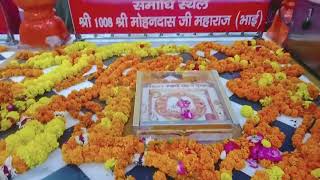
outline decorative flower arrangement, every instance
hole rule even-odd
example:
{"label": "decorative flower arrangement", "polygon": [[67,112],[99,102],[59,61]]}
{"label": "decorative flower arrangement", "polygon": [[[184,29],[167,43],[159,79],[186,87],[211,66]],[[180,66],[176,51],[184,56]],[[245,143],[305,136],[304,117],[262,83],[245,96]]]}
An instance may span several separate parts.
{"label": "decorative flower arrangement", "polygon": [[[57,117],[47,124],[43,125],[36,120],[28,121],[23,128],[14,134],[9,136],[3,141],[0,142],[5,148],[1,150],[1,161],[2,169],[10,168],[12,172],[22,173],[28,170],[33,168],[38,165],[43,163],[48,157],[51,152],[58,147],[58,139],[63,133],[65,129],[65,120],[59,117]],[[4,173],[7,177],[15,175],[10,173]]]}
{"label": "decorative flower arrangement", "polygon": [[214,164],[219,161],[220,152],[223,150],[221,144],[209,145],[200,144],[192,140],[182,138],[180,139],[172,139],[160,141],[150,141],[146,146],[146,150],[144,154],[143,160],[143,165],[157,168],[161,171],[169,176],[177,179],[194,178],[198,178],[203,179],[217,177],[218,173],[214,169]]}
{"label": "decorative flower arrangement", "polygon": [[101,132],[89,132],[88,135],[89,136],[87,144],[78,144],[75,138],[80,136],[83,132],[74,132],[74,134],[67,143],[63,145],[62,150],[63,154],[63,158],[67,163],[78,164],[92,162],[98,162],[103,163],[114,158],[117,162],[114,168],[114,173],[116,177],[124,177],[124,168],[131,163],[131,157],[136,153],[142,153],[144,149],[143,143],[139,142],[139,139],[133,136],[119,137],[108,136]]}
{"label": "decorative flower arrangement", "polygon": [[38,77],[42,75],[43,74],[42,70],[38,69],[24,68],[7,68],[5,69],[0,71],[0,78],[8,78],[14,76],[19,76],[34,77]]}
{"label": "decorative flower arrangement", "polygon": [[64,59],[57,56],[55,56],[55,54],[51,52],[45,52],[38,55],[32,57],[27,60],[25,65],[28,67],[38,68],[43,69],[56,65],[60,65]]}
{"label": "decorative flower arrangement", "polygon": [[76,64],[72,65],[68,60],[69,58],[66,56],[62,56],[58,58],[66,60],[62,60],[62,64],[50,72],[41,76],[37,79],[29,80],[23,82],[23,86],[25,87],[24,93],[29,97],[35,97],[35,96],[44,94],[46,91],[50,91],[54,86],[56,84],[60,82],[69,76],[75,75],[83,70],[83,68],[87,67],[90,62],[95,60],[96,59],[92,56],[82,55],[78,60]]}
{"label": "decorative flower arrangement", "polygon": [[160,171],[156,171],[154,175],[153,174],[153,179],[156,180],[166,180],[167,178],[166,179],[166,174]]}
{"label": "decorative flower arrangement", "polygon": [[25,113],[24,111],[24,115],[31,117],[35,117],[37,112],[40,107],[48,105],[51,101],[51,98],[43,97],[41,98],[36,102],[32,100],[29,100],[30,105],[28,109],[26,109]]}
{"label": "decorative flower arrangement", "polygon": [[4,103],[13,103],[14,99],[21,94],[22,94],[22,86],[19,84],[14,83],[12,82],[0,81],[0,100],[1,104]]}
{"label": "decorative flower arrangement", "polygon": [[162,54],[173,53],[181,53],[189,51],[189,47],[184,45],[180,46],[174,45],[163,45],[157,48],[152,48],[152,44],[148,42],[135,42],[131,43],[116,43],[109,45],[98,47],[95,54],[98,58],[103,59],[107,59],[114,56],[121,56],[132,55],[132,54],[139,57],[146,57],[150,56],[153,57],[158,56]]}
{"label": "decorative flower arrangement", "polygon": [[63,81],[57,83],[56,85],[55,83],[55,89],[58,91],[60,91],[67,88],[77,84],[86,80],[86,77],[85,79],[84,74],[92,68],[92,65],[88,65],[87,67],[83,68],[81,72],[75,75],[69,76],[65,78],[67,79],[61,80]]}
{"label": "decorative flower arrangement", "polygon": [[7,104],[5,104],[1,106],[0,128],[0,131],[4,131],[8,129],[19,120],[20,116],[19,112],[17,112],[15,106],[11,104],[5,105]]}
{"label": "decorative flower arrangement", "polygon": [[0,52],[4,52],[8,50],[8,47],[6,46],[0,45]]}
{"label": "decorative flower arrangement", "polygon": [[[67,112],[80,121],[67,143],[62,146],[63,157],[66,163],[80,164],[92,162],[103,163],[107,171],[112,171],[116,178],[125,178],[125,168],[133,162],[145,166],[157,168],[154,179],[166,179],[166,175],[178,179],[219,179],[228,180],[232,179],[232,170],[242,170],[247,162],[253,169],[260,166],[266,169],[256,172],[252,179],[315,179],[319,174],[319,147],[320,109],[312,101],[319,96],[319,88],[309,83],[305,83],[297,78],[304,72],[300,66],[287,64],[291,59],[290,55],[274,43],[262,40],[253,40],[249,41],[238,41],[230,46],[209,42],[199,43],[191,49],[186,46],[165,45],[154,49],[149,42],[119,43],[99,47],[92,43],[79,42],[47,52],[34,53],[28,52],[17,54],[27,61],[24,65],[15,60],[5,69],[1,71],[3,76],[22,75],[35,78],[26,80],[21,83],[0,82],[1,121],[0,128],[4,130],[17,123],[21,129],[0,142],[0,177],[11,178],[17,173],[22,173],[44,162],[48,156],[58,145],[57,140],[64,130],[64,119],[54,116],[59,112]],[[223,142],[214,144],[201,144],[193,140],[184,138],[161,140],[131,136],[124,136],[125,126],[131,115],[137,71],[197,71],[214,69],[221,73],[241,71],[240,78],[228,81],[227,87],[239,97],[254,101],[259,101],[263,106],[262,110],[256,112],[249,106],[243,106],[240,114],[247,119],[243,129],[243,136],[237,139],[228,139]],[[303,118],[302,125],[297,129],[292,138],[296,151],[280,153],[279,149],[283,144],[286,136],[277,128],[270,125],[281,114]],[[72,92],[68,97],[56,96],[35,101],[35,97],[55,88],[61,90],[84,80],[83,74],[89,70],[93,65],[97,65],[97,72],[90,77],[97,78],[93,87]],[[190,111],[188,102],[182,99],[177,104],[181,109],[181,116],[191,120],[193,115]],[[184,64],[181,57],[171,53],[190,52],[195,59]],[[122,56],[104,70],[103,60],[114,56]],[[218,51],[230,56],[220,61],[213,56]],[[40,74],[41,69],[53,66],[58,65],[50,73]],[[143,57],[156,57],[144,61]],[[304,136],[309,131],[310,137]],[[105,107],[99,101],[106,103]]]}
{"label": "decorative flower arrangement", "polygon": [[21,50],[21,51],[16,52],[14,56],[16,58],[14,59],[26,61],[30,59],[30,58],[35,56],[36,55],[38,54],[32,51],[25,50]]}

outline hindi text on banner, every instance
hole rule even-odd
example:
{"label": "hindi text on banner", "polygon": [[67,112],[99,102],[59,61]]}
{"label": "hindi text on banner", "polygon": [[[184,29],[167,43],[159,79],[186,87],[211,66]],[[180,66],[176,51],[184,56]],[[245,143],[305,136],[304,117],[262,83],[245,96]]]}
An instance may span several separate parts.
{"label": "hindi text on banner", "polygon": [[175,0],[133,0],[132,2],[134,9],[139,11],[142,10],[173,10],[174,8],[174,6]]}

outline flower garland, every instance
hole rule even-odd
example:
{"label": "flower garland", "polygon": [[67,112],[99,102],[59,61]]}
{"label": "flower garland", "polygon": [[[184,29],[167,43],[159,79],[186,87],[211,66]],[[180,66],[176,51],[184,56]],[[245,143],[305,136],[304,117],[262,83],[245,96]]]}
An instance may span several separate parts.
{"label": "flower garland", "polygon": [[42,75],[43,73],[43,71],[39,69],[25,68],[7,68],[0,71],[0,78],[8,78],[14,76],[19,76],[34,77],[38,77]]}
{"label": "flower garland", "polygon": [[[131,163],[131,157],[136,153],[142,153],[144,149],[143,143],[139,142],[139,139],[133,136],[119,137],[107,136],[102,132],[97,132],[85,133],[85,131],[75,132],[68,142],[62,146],[62,152],[64,161],[68,163],[74,164],[78,164],[92,162],[105,162],[110,159],[115,158],[117,162],[114,168],[114,175],[119,178],[125,176],[125,172],[124,168]],[[88,137],[86,143],[83,138],[85,134]]]}
{"label": "flower garland", "polygon": [[193,178],[198,177],[196,178],[205,179],[219,176],[213,168],[214,164],[219,160],[220,153],[222,150],[221,144],[209,145],[205,145],[197,143],[192,140],[182,138],[180,139],[172,139],[161,141],[154,140],[149,142],[145,141],[146,146],[146,150],[143,157],[143,165],[158,168],[158,169],[171,177],[178,179]]}
{"label": "flower garland", "polygon": [[153,179],[156,180],[166,180],[167,178],[166,179],[166,174],[160,171],[156,171],[153,176]]}
{"label": "flower garland", "polygon": [[84,74],[89,71],[92,67],[92,65],[88,65],[88,66],[84,68],[81,72],[77,74],[72,76],[68,76],[67,78],[62,81],[57,83],[56,85],[55,83],[55,89],[58,91],[60,91],[67,88],[77,84],[81,82],[85,81],[85,79]]}
{"label": "flower garland", "polygon": [[26,61],[33,57],[37,55],[39,53],[37,53],[30,51],[26,50],[23,50],[16,52],[14,56],[16,58],[14,59]]}
{"label": "flower garland", "polygon": [[8,47],[6,46],[0,45],[0,52],[4,52],[8,50]]}
{"label": "flower garland", "polygon": [[249,73],[244,73],[242,77],[227,82],[227,87],[239,97],[244,97],[249,100],[258,101],[265,106],[261,112],[259,112],[260,118],[264,119],[268,117],[266,112],[274,111],[273,115],[278,115],[276,114],[282,113],[289,116],[298,117],[298,116],[302,117],[304,113],[309,112],[314,105],[311,100],[315,99],[319,94],[319,89],[312,84],[304,82],[295,77],[288,77],[283,73],[279,72],[274,74],[270,73],[266,73],[258,74],[253,75]]}
{"label": "flower garland", "polygon": [[142,60],[138,57],[134,56],[127,56],[120,58],[116,61],[110,66],[108,67],[106,71],[102,73],[96,81],[96,84],[99,86],[103,85],[122,86],[130,86],[131,88],[135,88],[136,78],[137,71],[162,71],[176,69],[182,62],[182,58],[178,56],[164,55],[151,60],[140,62]]}
{"label": "flower garland", "polygon": [[[58,139],[63,133],[65,129],[65,120],[60,117],[57,117],[44,126],[43,132],[42,132],[38,135],[36,135],[34,139],[25,145],[18,148],[14,154],[13,159],[14,159],[16,155],[21,161],[22,159],[21,163],[25,163],[26,164],[28,169],[31,169],[40,164],[44,163],[45,161],[48,157],[50,153],[51,152],[59,146]],[[24,171],[26,170],[22,169],[21,170],[17,168],[18,173],[19,172],[26,172]],[[15,168],[15,161],[13,161],[13,165]],[[17,167],[19,167],[18,163],[17,162]]]}
{"label": "flower garland", "polygon": [[12,103],[16,97],[22,94],[21,89],[22,89],[21,85],[11,82],[4,81],[0,81],[0,100],[1,104],[4,103]]}
{"label": "flower garland", "polygon": [[[42,163],[57,146],[57,139],[64,131],[64,122],[55,118],[55,113],[67,111],[81,123],[74,128],[73,135],[62,148],[64,160],[68,163],[78,164],[92,162],[104,163],[105,168],[109,171],[113,171],[116,178],[125,178],[125,166],[133,162],[159,169],[153,178],[164,179],[166,174],[177,179],[232,179],[232,170],[242,170],[246,162],[253,168],[260,166],[266,168],[256,173],[253,179],[289,179],[294,177],[312,179],[318,176],[319,158],[319,145],[320,109],[311,101],[319,95],[319,90],[314,85],[303,82],[297,78],[304,72],[300,66],[285,64],[292,60],[290,55],[271,42],[261,40],[239,41],[230,46],[226,46],[208,42],[199,43],[190,51],[195,60],[182,63],[182,57],[167,54],[189,52],[189,48],[185,46],[168,45],[152,48],[151,43],[144,42],[128,43],[120,43],[99,47],[92,43],[80,42],[48,52],[40,53],[25,53],[23,58],[28,60],[24,65],[15,60],[9,65],[4,74],[16,74],[11,72],[16,69],[24,69],[37,70],[29,67],[45,68],[57,65],[56,69],[48,73],[20,83],[0,82],[1,108],[1,127],[5,129],[18,121],[21,129],[0,142],[0,161],[2,165],[1,177],[15,172],[22,173]],[[227,82],[228,88],[237,95],[255,101],[259,101],[264,107],[256,113],[250,106],[244,106],[241,113],[247,120],[243,128],[243,136],[237,139],[230,139],[220,143],[204,145],[188,139],[151,140],[132,136],[123,136],[125,126],[131,114],[136,75],[137,71],[172,71],[207,70],[216,69],[219,73],[240,71],[240,78]],[[276,127],[272,127],[271,123],[281,114],[305,118],[291,139],[296,149],[293,153],[280,153],[279,149],[283,143],[286,136]],[[91,76],[97,80],[93,87],[73,92],[66,98],[62,96],[41,99],[37,102],[32,98],[54,88],[62,89],[78,81],[92,65],[97,65],[98,71]],[[104,69],[102,60],[114,56],[124,56],[119,58],[106,69]],[[219,61],[212,55],[218,50],[230,57]],[[141,59],[148,56],[157,57],[150,60]],[[107,106],[100,105],[101,101],[106,102]],[[23,94],[19,93],[19,89],[24,90]],[[297,174],[297,169],[304,172]],[[311,136],[305,136],[308,131]],[[28,119],[30,116],[37,120]]]}
{"label": "flower garland", "polygon": [[20,115],[19,112],[16,111],[15,107],[11,107],[14,105],[8,104],[3,104],[2,106],[1,104],[1,108],[0,125],[0,131],[4,131],[8,129],[20,119]]}
{"label": "flower garland", "polygon": [[[0,153],[1,154],[0,158],[2,167],[1,169],[11,167],[13,168],[12,172],[22,173],[42,163],[46,160],[49,155],[49,153],[58,147],[58,138],[62,135],[65,128],[65,120],[59,117],[53,119],[49,124],[43,125],[35,120],[29,121],[25,124],[24,128],[20,130],[14,134],[7,137],[3,142],[3,139],[0,143],[3,148]],[[13,161],[8,164],[6,159],[10,159],[11,157]],[[14,175],[10,173],[6,176],[12,175]]]}
{"label": "flower garland", "polygon": [[37,79],[29,80],[23,82],[23,86],[25,87],[25,92],[26,96],[31,97],[35,97],[35,96],[44,94],[46,91],[50,91],[54,86],[56,84],[60,82],[69,76],[74,75],[82,71],[83,69],[84,68],[88,66],[89,62],[93,61],[96,59],[92,56],[90,56],[84,55],[79,58],[77,63],[73,65],[68,61],[68,57],[66,56],[62,56],[59,58],[66,59],[62,62],[63,63],[50,72],[41,76]]}
{"label": "flower garland", "polygon": [[44,69],[55,65],[59,65],[63,63],[61,62],[66,59],[63,57],[55,56],[55,54],[51,52],[45,52],[38,55],[32,57],[27,60],[25,64],[28,68],[29,67]]}
{"label": "flower garland", "polygon": [[31,117],[35,117],[37,112],[39,108],[47,105],[52,101],[52,98],[43,97],[41,98],[36,102],[32,103],[29,107],[23,114],[26,116]]}
{"label": "flower garland", "polygon": [[147,57],[149,56],[154,57],[158,56],[162,54],[173,53],[180,53],[187,52],[189,51],[189,47],[184,45],[180,46],[172,45],[163,45],[157,48],[152,48],[152,44],[148,42],[135,42],[131,43],[116,43],[109,45],[98,47],[95,54],[97,58],[103,59],[107,59],[112,57],[115,56],[121,56],[132,55],[132,54],[139,57]]}

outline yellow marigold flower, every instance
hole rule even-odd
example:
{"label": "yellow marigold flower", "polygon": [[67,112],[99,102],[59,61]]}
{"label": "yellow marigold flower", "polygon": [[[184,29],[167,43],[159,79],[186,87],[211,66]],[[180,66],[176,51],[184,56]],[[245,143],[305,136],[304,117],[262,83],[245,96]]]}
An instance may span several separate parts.
{"label": "yellow marigold flower", "polygon": [[245,105],[241,108],[241,111],[240,112],[243,117],[248,118],[253,117],[254,113],[255,112],[251,106]]}
{"label": "yellow marigold flower", "polygon": [[201,64],[200,66],[199,64],[199,70],[203,70],[202,71],[206,70],[206,66]]}
{"label": "yellow marigold flower", "polygon": [[1,127],[0,131],[4,131],[10,128],[12,125],[11,121],[7,119],[2,119],[0,125],[1,123]]}
{"label": "yellow marigold flower", "polygon": [[195,68],[195,64],[190,64],[189,67],[190,69],[194,69]]}
{"label": "yellow marigold flower", "polygon": [[65,128],[65,120],[61,117],[57,117],[55,118],[48,123],[46,125],[44,130],[46,133],[50,133],[55,135],[56,137],[60,137],[62,135]]}
{"label": "yellow marigold flower", "polygon": [[15,122],[19,120],[20,116],[18,112],[16,111],[10,111],[12,112],[8,112],[8,115],[7,113],[6,118],[10,118],[14,120]]}
{"label": "yellow marigold flower", "polygon": [[283,175],[284,175],[284,174],[283,170],[279,167],[278,166],[275,166],[271,167],[272,168],[266,170],[267,174],[269,175],[269,179],[272,180],[281,180]]}
{"label": "yellow marigold flower", "polygon": [[269,97],[266,97],[260,100],[259,101],[263,107],[269,106],[272,102],[272,97],[268,96]]}
{"label": "yellow marigold flower", "polygon": [[281,67],[279,63],[275,61],[271,61],[273,62],[270,62],[271,67],[272,65],[273,70],[276,70],[274,71],[279,72],[281,69]]}
{"label": "yellow marigold flower", "polygon": [[252,119],[255,124],[259,123],[260,119],[260,118],[256,113],[252,118]]}
{"label": "yellow marigold flower", "polygon": [[59,143],[57,142],[58,138],[62,135],[65,128],[65,123],[63,119],[59,117],[55,118],[45,126],[44,131],[37,135],[35,135],[35,138],[25,145],[20,146],[16,151],[16,154],[27,164],[29,168],[33,168],[36,166],[45,162],[51,152],[59,146]]}
{"label": "yellow marigold flower", "polygon": [[43,131],[44,127],[41,123],[35,120],[31,120],[33,121],[28,121],[22,129],[11,135],[10,135],[5,139],[7,150],[10,153],[15,149],[20,146],[24,145],[31,141],[35,136]]}
{"label": "yellow marigold flower", "polygon": [[318,169],[315,169],[311,171],[311,175],[317,178],[320,178],[320,168],[316,168]]}
{"label": "yellow marigold flower", "polygon": [[128,120],[128,117],[122,112],[116,112],[113,114],[113,118],[111,119],[116,120],[120,120],[124,122],[125,124]]}
{"label": "yellow marigold flower", "polygon": [[310,108],[308,107],[314,102],[310,101],[304,101],[303,103],[303,107],[306,109]]}
{"label": "yellow marigold flower", "polygon": [[104,168],[107,170],[113,170],[115,166],[117,161],[113,158],[108,160],[104,163]]}
{"label": "yellow marigold flower", "polygon": [[252,41],[251,39],[251,44],[252,46],[256,46],[257,44],[255,39],[253,39]]}
{"label": "yellow marigold flower", "polygon": [[246,60],[241,60],[240,63],[243,67],[247,67],[249,64],[250,63]]}
{"label": "yellow marigold flower", "polygon": [[287,78],[285,73],[281,72],[277,72],[275,75],[275,79],[278,80],[285,80]]}
{"label": "yellow marigold flower", "polygon": [[239,55],[235,55],[234,57],[234,61],[238,63],[239,63],[241,59]]}
{"label": "yellow marigold flower", "polygon": [[269,73],[263,73],[261,77],[258,81],[258,85],[261,87],[264,87],[272,84],[273,82],[273,76]]}
{"label": "yellow marigold flower", "polygon": [[232,180],[232,175],[230,173],[224,172],[223,173],[222,172],[220,176],[221,180]]}
{"label": "yellow marigold flower", "polygon": [[269,148],[271,147],[271,143],[266,139],[263,139],[261,142],[264,147]]}
{"label": "yellow marigold flower", "polygon": [[111,126],[111,122],[109,118],[105,117],[106,118],[102,118],[101,121],[101,125],[107,128],[110,128]]}
{"label": "yellow marigold flower", "polygon": [[277,56],[281,56],[280,57],[284,55],[283,48],[279,48],[281,49],[276,50],[276,52],[275,52]]}

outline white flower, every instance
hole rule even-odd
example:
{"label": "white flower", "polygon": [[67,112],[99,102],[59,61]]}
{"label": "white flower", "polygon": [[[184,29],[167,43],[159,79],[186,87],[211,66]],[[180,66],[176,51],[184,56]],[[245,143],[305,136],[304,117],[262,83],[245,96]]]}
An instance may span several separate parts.
{"label": "white flower", "polygon": [[220,159],[223,160],[226,158],[226,151],[224,151],[226,150],[222,151],[220,155]]}

